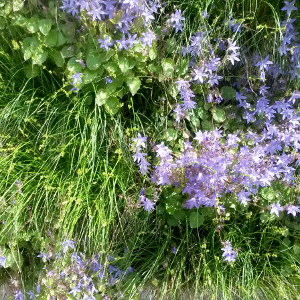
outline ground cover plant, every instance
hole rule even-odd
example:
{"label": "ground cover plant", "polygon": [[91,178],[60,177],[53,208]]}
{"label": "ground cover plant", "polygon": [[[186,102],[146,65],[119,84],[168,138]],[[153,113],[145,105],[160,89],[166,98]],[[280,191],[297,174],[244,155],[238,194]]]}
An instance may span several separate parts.
{"label": "ground cover plant", "polygon": [[[75,0],[53,1],[2,1],[0,21],[1,31],[1,121],[1,169],[0,252],[1,277],[9,281],[12,292],[11,299],[159,299],[172,298],[268,299],[272,297],[297,298],[299,287],[300,224],[299,219],[299,98],[299,12],[295,1],[257,4],[252,1],[189,2],[129,0],[79,1]],[[266,24],[261,16],[267,14],[271,17]]]}

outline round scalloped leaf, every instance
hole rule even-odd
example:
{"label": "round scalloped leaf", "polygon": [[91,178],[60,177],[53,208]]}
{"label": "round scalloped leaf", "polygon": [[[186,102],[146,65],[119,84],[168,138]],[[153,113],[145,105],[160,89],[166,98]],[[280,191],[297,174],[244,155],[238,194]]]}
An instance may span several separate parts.
{"label": "round scalloped leaf", "polygon": [[95,70],[99,68],[101,64],[101,59],[99,59],[98,55],[94,53],[90,53],[87,57],[86,62],[87,67],[91,70]]}
{"label": "round scalloped leaf", "polygon": [[165,208],[163,204],[160,204],[156,206],[156,214],[159,215],[163,214],[165,212]]}
{"label": "round scalloped leaf", "polygon": [[149,50],[149,56],[151,60],[154,60],[157,56],[157,50],[152,48]]}
{"label": "round scalloped leaf", "polygon": [[173,226],[174,227],[178,225],[178,220],[176,219],[172,216],[168,218],[167,221],[167,222],[169,226]]}
{"label": "round scalloped leaf", "polygon": [[75,54],[74,48],[71,46],[66,46],[62,48],[61,53],[64,58],[66,58],[74,56]]}
{"label": "round scalloped leaf", "polygon": [[93,71],[86,69],[83,73],[83,82],[86,84],[90,83],[97,78],[98,74],[98,72],[97,71]]}
{"label": "round scalloped leaf", "polygon": [[104,65],[105,69],[109,72],[110,76],[115,77],[116,77],[116,76],[120,71],[120,70],[117,63],[112,61],[109,62]]}
{"label": "round scalloped leaf", "polygon": [[46,44],[50,47],[53,47],[57,45],[58,39],[58,32],[55,30],[50,30],[49,34],[47,36],[46,34],[45,40],[44,40]]}
{"label": "round scalloped leaf", "polygon": [[118,60],[118,64],[120,69],[123,74],[126,74],[130,68],[130,64],[128,59],[125,57],[119,57]]}
{"label": "round scalloped leaf", "polygon": [[177,132],[172,128],[168,128],[166,134],[166,140],[169,141],[176,140],[177,136]]}
{"label": "round scalloped leaf", "polygon": [[24,5],[24,1],[22,0],[13,0],[13,11],[18,11],[22,9]]}
{"label": "round scalloped leaf", "polygon": [[210,120],[203,120],[201,123],[202,129],[208,131],[213,131],[212,121]]}
{"label": "round scalloped leaf", "polygon": [[226,118],[226,116],[224,110],[218,108],[214,110],[213,113],[213,117],[215,121],[221,123],[219,122],[224,122]]}
{"label": "round scalloped leaf", "polygon": [[48,56],[48,52],[41,49],[39,49],[33,53],[32,58],[32,63],[38,65],[42,65],[44,63]]}
{"label": "round scalloped leaf", "polygon": [[39,22],[38,18],[34,17],[33,17],[29,19],[28,19],[26,23],[26,27],[27,29],[30,33],[34,33],[38,31],[39,29]]}
{"label": "round scalloped leaf", "polygon": [[118,98],[114,96],[111,96],[106,99],[106,101],[105,106],[109,113],[114,114],[116,114],[119,110],[121,107],[121,105]]}
{"label": "round scalloped leaf", "polygon": [[68,62],[68,63],[67,67],[70,72],[75,73],[80,73],[82,69],[82,65],[78,62],[77,62],[75,57],[72,57]]}
{"label": "round scalloped leaf", "polygon": [[39,20],[39,30],[40,30],[42,34],[46,35],[50,32],[52,25],[52,20],[50,19],[41,19],[43,20]]}
{"label": "round scalloped leaf", "polygon": [[232,88],[228,86],[223,86],[225,87],[222,87],[220,91],[221,91],[222,98],[225,99],[231,99],[229,100],[235,99],[236,95],[236,93],[235,89]]}
{"label": "round scalloped leaf", "polygon": [[127,84],[130,91],[132,95],[135,95],[139,89],[141,85],[141,82],[139,78],[138,77],[134,77],[132,78],[128,78],[126,81]]}
{"label": "round scalloped leaf", "polygon": [[264,199],[272,201],[274,199],[276,195],[274,191],[271,187],[266,187],[261,190],[261,194]]}
{"label": "round scalloped leaf", "polygon": [[164,58],[166,59],[162,59],[162,63],[161,63],[163,70],[166,75],[171,76],[173,74],[174,70],[174,63],[173,59],[169,58]]}
{"label": "round scalloped leaf", "polygon": [[96,104],[100,106],[106,103],[106,101],[110,95],[110,92],[108,90],[104,89],[99,89],[96,94],[96,99],[95,97]]}
{"label": "round scalloped leaf", "polygon": [[300,244],[299,243],[295,243],[293,246],[293,250],[296,255],[300,254]]}
{"label": "round scalloped leaf", "polygon": [[173,215],[176,220],[182,220],[183,219],[185,215],[183,211],[179,210],[176,210]]}
{"label": "round scalloped leaf", "polygon": [[192,228],[196,228],[200,226],[204,223],[204,216],[198,212],[194,212],[190,215],[189,220],[191,229]]}

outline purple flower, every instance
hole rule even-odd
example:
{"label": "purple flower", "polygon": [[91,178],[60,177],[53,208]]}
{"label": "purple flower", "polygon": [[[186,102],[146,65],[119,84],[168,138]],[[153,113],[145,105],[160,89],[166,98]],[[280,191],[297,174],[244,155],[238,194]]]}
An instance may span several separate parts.
{"label": "purple flower", "polygon": [[206,11],[207,10],[205,10],[202,15],[204,19],[205,18],[208,18],[209,16]]}
{"label": "purple flower", "polygon": [[63,5],[64,6],[60,7],[62,9],[67,11],[67,13],[71,13],[74,18],[75,14],[79,14],[78,8],[79,4],[78,5],[77,1],[69,0],[65,0],[67,1],[62,1]]}
{"label": "purple flower", "polygon": [[157,38],[156,37],[149,29],[146,33],[143,33],[143,37],[139,39],[143,42],[144,45],[148,45],[149,47],[153,47],[152,46],[153,41]]}
{"label": "purple flower", "polygon": [[135,146],[136,148],[143,147],[141,148],[146,148],[146,144],[145,144],[147,140],[147,137],[146,136],[144,137],[140,135],[142,134],[138,133],[138,137],[137,138],[133,138],[132,141],[136,143]]}
{"label": "purple flower", "polygon": [[259,66],[260,68],[261,73],[263,70],[264,72],[264,69],[268,70],[269,69],[268,65],[273,64],[273,62],[268,60],[269,58],[269,54],[265,57],[266,58],[256,63],[254,66]]}
{"label": "purple flower", "polygon": [[151,210],[155,210],[155,203],[148,199],[146,196],[142,195],[140,196],[141,206],[143,206],[145,211],[151,212]]}
{"label": "purple flower", "polygon": [[271,204],[271,209],[270,214],[276,214],[277,217],[279,217],[279,212],[284,210],[284,209],[278,202],[275,204]]}
{"label": "purple flower", "polygon": [[185,115],[185,111],[183,107],[179,104],[178,103],[176,107],[173,111],[176,115],[176,120],[175,118],[176,122],[178,122],[179,123],[182,117],[183,118]]}
{"label": "purple flower", "polygon": [[36,299],[36,295],[31,291],[25,293],[27,294],[31,297],[28,299],[32,300],[30,299]]}
{"label": "purple flower", "polygon": [[239,53],[234,52],[230,54],[229,59],[231,61],[232,65],[234,65],[234,61],[240,61],[240,59],[238,57]]}
{"label": "purple flower", "polygon": [[114,44],[113,43],[109,41],[108,37],[107,36],[104,40],[102,39],[98,39],[98,41],[100,44],[100,48],[105,48],[106,50],[107,51],[108,51],[110,46],[111,48]]}
{"label": "purple flower", "polygon": [[234,42],[228,41],[229,45],[228,49],[226,50],[230,50],[234,52],[232,53],[236,53],[236,50],[240,49],[240,47],[236,46],[236,41]]}
{"label": "purple flower", "polygon": [[6,259],[7,258],[3,256],[1,257],[0,258],[0,267],[2,267]]}
{"label": "purple flower", "polygon": [[111,83],[113,82],[111,78],[109,77],[111,76],[107,76],[106,79],[106,84]]}
{"label": "purple flower", "polygon": [[14,300],[24,300],[24,295],[20,290],[16,290],[18,291],[15,291],[14,296]]}
{"label": "purple flower", "polygon": [[177,251],[176,247],[175,246],[174,248],[173,246],[172,251],[175,255]]}
{"label": "purple flower", "polygon": [[194,75],[193,80],[197,80],[198,85],[201,81],[202,84],[204,81],[204,77],[206,77],[209,75],[206,72],[205,68],[203,67],[200,68],[198,67],[193,70],[194,71]]}
{"label": "purple flower", "polygon": [[50,261],[49,254],[47,253],[44,254],[41,250],[39,255],[36,256],[38,257],[42,257],[43,262],[46,262],[46,260]]}
{"label": "purple flower", "polygon": [[124,33],[121,40],[117,40],[114,42],[119,43],[118,50],[122,50],[123,49],[128,50],[127,43],[126,38],[125,40],[125,36]]}
{"label": "purple flower", "polygon": [[72,294],[73,296],[74,297],[75,297],[77,293],[81,293],[81,290],[79,288],[75,287],[74,286],[68,294]]}
{"label": "purple flower", "polygon": [[295,218],[296,214],[296,213],[300,213],[299,207],[297,206],[295,206],[291,204],[290,204],[286,206],[287,212],[287,214],[292,214]]}
{"label": "purple flower", "polygon": [[169,20],[175,24],[172,25],[175,29],[176,34],[178,31],[182,31],[182,26],[184,26],[180,22],[185,20],[185,18],[181,16],[181,10],[177,10],[176,12],[175,10],[174,16]]}
{"label": "purple flower", "polygon": [[134,34],[132,37],[130,33],[128,33],[128,36],[127,43],[130,49],[131,48],[132,48],[134,44],[138,43],[137,39],[136,41],[137,34]]}
{"label": "purple flower", "polygon": [[73,79],[73,83],[71,83],[75,86],[78,82],[82,82],[81,75],[82,77],[83,73],[76,73],[70,77]]}
{"label": "purple flower", "polygon": [[237,256],[236,252],[234,251],[233,250],[230,242],[228,241],[226,241],[225,244],[225,246],[221,249],[223,252],[222,256],[224,257],[224,261],[228,261],[230,263],[235,261]]}
{"label": "purple flower", "polygon": [[168,158],[171,152],[171,151],[168,147],[164,145],[164,142],[162,142],[162,143],[156,146],[156,150],[157,154],[156,157],[160,156],[162,158]]}
{"label": "purple flower", "polygon": [[287,17],[289,17],[291,13],[291,11],[296,10],[298,9],[294,6],[294,4],[296,0],[295,0],[291,2],[285,1],[283,2],[287,5],[285,6],[281,9],[282,11],[286,10],[287,14]]}
{"label": "purple flower", "polygon": [[59,245],[63,245],[63,250],[62,248],[63,253],[66,253],[69,247],[73,249],[75,249],[75,245],[74,247],[75,242],[70,240],[68,240],[64,242],[59,243],[61,244]]}

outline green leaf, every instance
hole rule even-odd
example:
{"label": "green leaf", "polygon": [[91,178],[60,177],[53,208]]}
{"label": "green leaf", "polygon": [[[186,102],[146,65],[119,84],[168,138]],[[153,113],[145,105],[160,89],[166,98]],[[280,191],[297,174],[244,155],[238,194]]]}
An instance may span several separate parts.
{"label": "green leaf", "polygon": [[86,69],[83,73],[83,83],[87,84],[90,83],[101,76],[102,75],[104,70],[103,68],[99,68],[98,70],[94,71],[93,71]]}
{"label": "green leaf", "polygon": [[226,118],[226,116],[224,110],[218,108],[214,110],[213,113],[213,117],[216,122],[224,122]]}
{"label": "green leaf", "polygon": [[169,58],[164,58],[166,59],[162,59],[162,63],[161,63],[163,70],[166,75],[171,76],[173,74],[174,70],[174,63],[173,59]]}
{"label": "green leaf", "polygon": [[300,243],[295,243],[293,246],[293,250],[296,255],[300,254]]}
{"label": "green leaf", "polygon": [[204,114],[206,114],[206,113],[203,107],[198,107],[197,111],[198,115],[199,118],[203,119]]}
{"label": "green leaf", "polygon": [[86,62],[87,68],[91,70],[95,70],[99,68],[101,64],[101,61],[96,53],[90,53],[87,57]]}
{"label": "green leaf", "polygon": [[182,220],[183,219],[185,215],[183,211],[179,210],[176,210],[173,215],[176,220]]}
{"label": "green leaf", "polygon": [[157,56],[157,50],[152,48],[149,50],[149,56],[151,60],[154,60]]}
{"label": "green leaf", "polygon": [[110,92],[108,90],[104,89],[101,89],[97,91],[95,100],[97,105],[101,106],[102,105],[106,103],[106,101],[110,95]]}
{"label": "green leaf", "polygon": [[139,89],[141,85],[141,82],[139,78],[135,77],[131,78],[126,79],[126,82],[130,91],[132,95],[135,95]]}
{"label": "green leaf", "polygon": [[291,243],[290,239],[286,237],[286,238],[283,239],[282,242],[285,246],[289,247]]}
{"label": "green leaf", "polygon": [[58,39],[58,32],[55,30],[51,30],[48,35],[47,34],[45,38],[45,42],[49,47],[53,47],[57,45]]}
{"label": "green leaf", "polygon": [[16,251],[11,251],[10,249],[4,248],[3,252],[3,256],[7,257],[6,258],[4,262],[3,267],[6,268],[10,267],[12,269],[16,271],[20,270],[23,264],[23,258],[21,254]]}
{"label": "green leaf", "polygon": [[176,65],[176,72],[177,76],[181,77],[185,75],[187,73],[188,69],[189,60],[187,59],[180,59],[178,63]]}
{"label": "green leaf", "polygon": [[48,52],[41,49],[38,49],[32,56],[32,62],[33,64],[42,65],[44,63],[48,56]]}
{"label": "green leaf", "polygon": [[236,95],[236,93],[235,89],[232,88],[228,86],[223,86],[225,87],[222,87],[220,91],[221,91],[222,98],[225,99],[231,99],[229,100],[235,99]]}
{"label": "green leaf", "polygon": [[145,193],[147,196],[151,195],[155,192],[155,188],[153,187],[149,187],[145,189]]}
{"label": "green leaf", "polygon": [[56,65],[59,67],[62,67],[63,66],[65,61],[60,52],[55,50],[52,50],[52,56]]}
{"label": "green leaf", "polygon": [[24,70],[25,74],[27,78],[32,78],[37,77],[40,73],[40,68],[36,65],[30,65],[32,66],[25,67]]}
{"label": "green leaf", "polygon": [[261,194],[264,199],[271,201],[275,198],[276,195],[273,189],[271,188],[273,187],[266,187],[262,189]]}
{"label": "green leaf", "polygon": [[61,53],[64,58],[66,58],[74,56],[75,54],[74,48],[71,46],[66,46],[62,48]]}
{"label": "green leaf", "polygon": [[172,128],[168,128],[166,134],[166,140],[169,141],[175,140],[177,137],[177,131],[176,131]]}
{"label": "green leaf", "polygon": [[105,69],[109,72],[110,76],[115,77],[116,77],[116,76],[120,71],[120,70],[118,66],[117,62],[113,62],[111,61],[109,62],[104,65]]}
{"label": "green leaf", "polygon": [[176,84],[170,84],[167,89],[167,92],[174,98],[176,98],[179,92]]}
{"label": "green leaf", "polygon": [[26,23],[26,27],[27,29],[30,33],[34,33],[38,31],[39,29],[39,22],[38,18],[34,17],[33,17],[29,19],[28,19]]}
{"label": "green leaf", "polygon": [[67,69],[68,67],[68,70],[72,73],[80,73],[82,69],[82,67],[80,63],[76,61],[76,59],[77,58],[73,57],[68,61]]}
{"label": "green leaf", "polygon": [[13,0],[13,11],[18,11],[22,9],[24,5],[24,1],[22,0]]}
{"label": "green leaf", "polygon": [[165,211],[166,210],[164,206],[162,205],[164,204],[160,204],[156,206],[156,214],[159,215],[163,214]]}
{"label": "green leaf", "polygon": [[106,86],[106,89],[111,93],[115,92],[117,87],[116,86],[113,81],[112,83],[108,83]]}
{"label": "green leaf", "polygon": [[189,219],[190,223],[190,227],[192,228],[196,228],[200,226],[204,223],[204,216],[198,212],[194,212],[190,215]]}
{"label": "green leaf", "polygon": [[121,87],[122,86],[125,79],[125,77],[121,75],[117,76],[117,77],[113,79],[113,82],[117,88]]}
{"label": "green leaf", "polygon": [[57,38],[57,46],[61,46],[67,42],[67,38],[66,37],[63,33],[59,32],[58,31]]}
{"label": "green leaf", "polygon": [[118,98],[114,96],[111,96],[106,99],[106,109],[107,109],[109,113],[114,114],[116,114],[119,110],[121,106],[121,105]]}
{"label": "green leaf", "polygon": [[167,222],[169,226],[173,226],[174,227],[178,225],[178,220],[176,219],[172,216],[168,218],[167,221]]}
{"label": "green leaf", "polygon": [[201,123],[202,129],[208,131],[213,131],[213,128],[211,120],[203,120]]}
{"label": "green leaf", "polygon": [[40,30],[42,34],[47,35],[51,29],[52,25],[52,20],[50,19],[41,19],[43,20],[39,20],[39,30]]}
{"label": "green leaf", "polygon": [[119,57],[118,60],[118,64],[120,69],[122,73],[126,73],[129,69],[129,60],[125,57]]}

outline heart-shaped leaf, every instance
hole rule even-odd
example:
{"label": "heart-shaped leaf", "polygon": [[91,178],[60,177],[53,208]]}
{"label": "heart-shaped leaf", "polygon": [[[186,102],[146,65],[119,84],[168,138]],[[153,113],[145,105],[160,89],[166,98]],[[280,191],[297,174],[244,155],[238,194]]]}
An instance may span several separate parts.
{"label": "heart-shaped leaf", "polygon": [[131,78],[128,78],[126,81],[127,84],[129,89],[133,96],[134,95],[135,95],[139,89],[141,85],[141,82],[139,78],[135,77]]}

